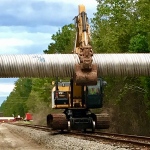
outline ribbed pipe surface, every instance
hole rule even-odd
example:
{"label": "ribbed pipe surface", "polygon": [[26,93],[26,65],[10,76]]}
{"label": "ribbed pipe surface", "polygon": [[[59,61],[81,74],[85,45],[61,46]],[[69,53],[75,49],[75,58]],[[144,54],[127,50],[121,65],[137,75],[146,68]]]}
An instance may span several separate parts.
{"label": "ribbed pipe surface", "polygon": [[[0,55],[0,76],[1,78],[18,77],[57,77],[55,76],[64,77],[69,77],[73,75],[74,68],[74,64],[79,62],[78,56],[75,54],[39,54],[37,55]],[[93,63],[97,63],[98,67],[98,76],[149,76],[150,74],[150,54],[94,54],[93,59]]]}

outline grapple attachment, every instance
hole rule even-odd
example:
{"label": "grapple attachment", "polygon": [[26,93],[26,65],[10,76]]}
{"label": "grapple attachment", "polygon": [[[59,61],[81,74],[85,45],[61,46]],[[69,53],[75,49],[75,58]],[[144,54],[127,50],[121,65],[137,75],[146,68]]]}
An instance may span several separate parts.
{"label": "grapple attachment", "polygon": [[97,66],[96,64],[92,64],[91,67],[91,69],[87,69],[87,70],[85,69],[83,70],[81,65],[79,64],[75,64],[75,73],[74,77],[76,85],[96,85],[97,83]]}

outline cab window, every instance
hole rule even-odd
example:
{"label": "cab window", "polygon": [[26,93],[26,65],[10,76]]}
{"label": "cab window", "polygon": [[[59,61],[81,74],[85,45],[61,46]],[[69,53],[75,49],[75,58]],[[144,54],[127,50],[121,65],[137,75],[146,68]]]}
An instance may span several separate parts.
{"label": "cab window", "polygon": [[98,80],[97,83],[97,85],[93,86],[88,86],[88,95],[97,95],[101,93],[100,88],[100,80]]}
{"label": "cab window", "polygon": [[100,88],[97,86],[89,86],[88,89],[88,94],[91,95],[95,95],[100,94]]}

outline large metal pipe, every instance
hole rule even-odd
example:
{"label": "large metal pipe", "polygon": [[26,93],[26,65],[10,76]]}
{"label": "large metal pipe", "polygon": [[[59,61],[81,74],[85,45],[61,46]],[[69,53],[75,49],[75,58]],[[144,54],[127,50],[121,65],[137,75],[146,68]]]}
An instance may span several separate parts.
{"label": "large metal pipe", "polygon": [[[36,55],[0,55],[0,76],[1,78],[20,77],[54,77],[58,76],[61,77],[71,77],[73,74],[74,68],[74,64],[79,62],[78,56],[75,54],[38,54]],[[93,63],[97,63],[98,67],[98,76],[150,76],[150,54],[94,54],[93,59]]]}

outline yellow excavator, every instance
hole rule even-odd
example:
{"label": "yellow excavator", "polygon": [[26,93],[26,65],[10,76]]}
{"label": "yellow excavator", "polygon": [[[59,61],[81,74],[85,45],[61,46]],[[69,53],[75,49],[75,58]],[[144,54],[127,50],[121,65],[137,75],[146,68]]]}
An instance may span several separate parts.
{"label": "yellow excavator", "polygon": [[95,129],[108,129],[110,125],[110,119],[108,113],[94,114],[89,110],[92,109],[102,108],[103,104],[103,89],[106,82],[102,78],[98,78],[97,73],[97,64],[92,64],[93,58],[92,60],[93,52],[92,47],[90,43],[90,27],[88,21],[87,13],[86,13],[84,5],[79,5],[79,14],[75,17],[76,31],[76,36],[75,45],[73,53],[78,55],[79,63],[74,65],[74,75],[70,79],[70,81],[66,82],[58,82],[58,77],[56,80],[55,85],[52,90],[52,109],[64,109],[64,112],[60,113],[52,114],[47,114],[47,126],[55,130],[68,130],[66,131],[75,130],[83,130],[85,131],[91,129],[94,133]]}

